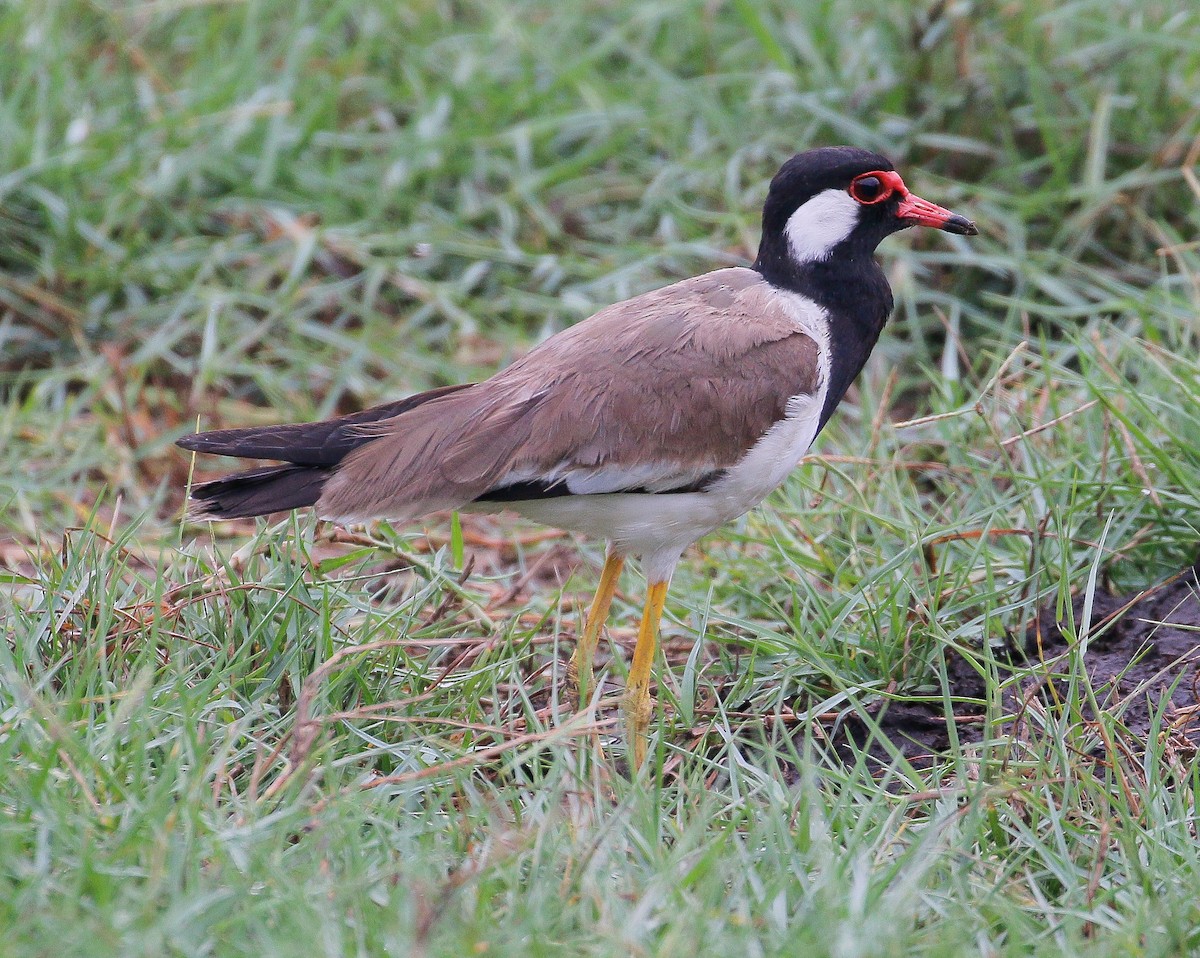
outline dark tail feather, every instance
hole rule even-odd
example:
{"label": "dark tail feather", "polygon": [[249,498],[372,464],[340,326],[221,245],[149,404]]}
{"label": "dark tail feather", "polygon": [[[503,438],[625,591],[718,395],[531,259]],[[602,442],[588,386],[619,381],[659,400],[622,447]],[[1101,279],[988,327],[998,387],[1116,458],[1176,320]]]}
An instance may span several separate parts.
{"label": "dark tail feather", "polygon": [[252,517],[314,505],[319,498],[324,484],[333,472],[331,468],[287,465],[242,472],[193,486],[188,515],[193,520],[208,520]]}
{"label": "dark tail feather", "polygon": [[238,473],[193,486],[188,516],[194,519],[225,519],[251,517],[314,505],[337,465],[354,449],[375,438],[358,427],[392,418],[419,405],[471,386],[471,383],[437,388],[397,401],[333,419],[313,423],[291,424],[210,431],[181,437],[175,444],[190,451],[253,459],[274,459],[290,465],[267,467]]}
{"label": "dark tail feather", "polygon": [[240,458],[271,459],[306,466],[335,466],[355,448],[373,439],[356,427],[395,417],[419,405],[471,386],[471,383],[437,388],[396,401],[344,416],[320,422],[252,427],[212,431],[181,437],[175,444],[193,452],[231,456]]}

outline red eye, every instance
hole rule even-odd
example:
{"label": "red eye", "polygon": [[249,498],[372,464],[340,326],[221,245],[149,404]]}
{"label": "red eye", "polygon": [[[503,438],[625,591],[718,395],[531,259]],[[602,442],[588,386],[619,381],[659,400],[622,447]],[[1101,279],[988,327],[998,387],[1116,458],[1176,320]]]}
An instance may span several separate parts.
{"label": "red eye", "polygon": [[881,171],[863,174],[855,178],[850,184],[849,191],[851,197],[861,204],[868,205],[879,203],[884,201],[890,197],[896,188],[894,181],[900,179],[896,174]]}

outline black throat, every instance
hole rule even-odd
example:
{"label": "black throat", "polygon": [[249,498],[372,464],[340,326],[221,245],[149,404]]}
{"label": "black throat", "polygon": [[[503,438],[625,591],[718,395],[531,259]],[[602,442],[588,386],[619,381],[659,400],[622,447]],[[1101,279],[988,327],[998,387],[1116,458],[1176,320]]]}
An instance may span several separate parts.
{"label": "black throat", "polygon": [[881,237],[853,235],[834,249],[827,259],[799,264],[792,258],[782,235],[777,235],[777,242],[771,242],[765,236],[754,265],[767,281],[786,290],[804,295],[823,309],[828,317],[830,349],[829,382],[818,430],[822,429],[854,380],[862,370],[893,308],[892,292],[881,267],[873,256],[875,247]]}

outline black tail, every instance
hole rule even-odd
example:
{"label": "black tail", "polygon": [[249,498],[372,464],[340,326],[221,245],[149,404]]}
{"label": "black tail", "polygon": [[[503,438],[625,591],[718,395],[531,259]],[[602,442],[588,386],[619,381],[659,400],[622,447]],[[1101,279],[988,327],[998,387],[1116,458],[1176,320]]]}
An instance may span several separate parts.
{"label": "black tail", "polygon": [[181,437],[176,444],[190,451],[244,458],[278,460],[288,464],[237,473],[192,487],[189,516],[198,519],[225,519],[250,517],[315,505],[325,484],[338,465],[352,450],[374,438],[355,427],[392,418],[428,401],[468,387],[471,383],[442,387],[345,416],[314,423],[277,425],[212,431]]}
{"label": "black tail", "polygon": [[314,505],[319,498],[325,482],[333,472],[332,468],[289,465],[240,472],[194,486],[191,491],[191,504],[188,511],[189,517],[196,520],[252,517]]}

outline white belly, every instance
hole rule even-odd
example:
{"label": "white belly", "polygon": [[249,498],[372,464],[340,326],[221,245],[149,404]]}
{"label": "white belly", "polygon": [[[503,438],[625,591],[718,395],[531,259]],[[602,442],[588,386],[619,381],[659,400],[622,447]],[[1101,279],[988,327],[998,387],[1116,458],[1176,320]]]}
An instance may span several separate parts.
{"label": "white belly", "polygon": [[620,555],[642,556],[647,567],[659,565],[668,570],[688,545],[757,505],[785,480],[808,450],[816,436],[828,386],[831,353],[825,312],[799,293],[778,293],[797,324],[818,346],[818,381],[815,393],[795,396],[788,402],[785,417],[773,425],[722,477],[702,492],[680,493],[612,493],[573,495],[500,503],[477,503],[467,508],[482,511],[509,509],[536,522],[607,540]]}
{"label": "white belly", "polygon": [[509,509],[535,522],[577,532],[610,542],[623,555],[638,555],[675,549],[677,555],[692,542],[723,524],[728,518],[717,508],[718,503],[705,492],[674,494],[620,493],[592,495],[573,495],[499,503],[477,503],[468,508],[491,511]]}
{"label": "white belly", "polygon": [[817,430],[821,396],[795,398],[789,406],[789,416],[775,424],[749,452],[717,482],[703,492],[675,493],[620,493],[564,496],[499,503],[477,503],[467,508],[477,511],[511,510],[536,522],[606,540],[621,554],[639,556],[679,554],[694,541],[753,508],[783,482],[809,448]]}
{"label": "white belly", "polygon": [[724,477],[706,491],[727,521],[746,512],[764,499],[768,494],[781,485],[807,452],[817,434],[824,394],[823,390],[815,396],[794,396],[789,405],[787,418],[777,422],[741,460],[727,471]]}

